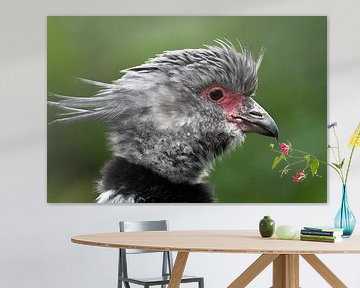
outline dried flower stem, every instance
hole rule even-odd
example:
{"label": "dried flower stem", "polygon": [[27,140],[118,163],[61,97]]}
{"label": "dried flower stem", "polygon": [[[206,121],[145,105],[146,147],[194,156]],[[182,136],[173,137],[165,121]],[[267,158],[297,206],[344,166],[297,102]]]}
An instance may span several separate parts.
{"label": "dried flower stem", "polygon": [[337,145],[336,149],[337,147],[338,156],[338,164],[340,164],[342,158],[340,153],[340,149],[339,140],[334,126],[332,129],[336,139]]}
{"label": "dried flower stem", "polygon": [[[336,131],[335,126],[333,127],[332,128],[337,144],[337,149],[338,155],[337,164],[340,165],[342,161],[341,155],[340,153],[340,149],[339,140]],[[344,177],[342,169],[335,169],[337,170],[339,175],[340,175],[341,180],[344,185],[346,184],[346,180],[344,180]],[[334,157],[336,161],[336,159],[335,154],[334,152]],[[332,149],[331,149],[332,151],[334,150]],[[349,166],[348,167],[349,169]]]}

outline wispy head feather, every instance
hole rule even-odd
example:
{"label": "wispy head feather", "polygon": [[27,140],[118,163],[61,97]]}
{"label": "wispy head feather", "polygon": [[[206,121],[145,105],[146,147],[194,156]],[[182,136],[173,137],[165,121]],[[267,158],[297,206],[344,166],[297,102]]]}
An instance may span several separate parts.
{"label": "wispy head feather", "polygon": [[178,101],[182,101],[186,93],[199,93],[208,86],[216,84],[226,86],[244,96],[249,97],[255,93],[258,83],[257,74],[263,55],[261,50],[258,60],[254,61],[250,50],[239,43],[239,53],[229,40],[215,40],[216,45],[207,45],[202,49],[189,49],[164,52],[138,66],[123,70],[123,77],[110,83],[106,83],[79,78],[85,82],[102,88],[97,94],[91,97],[76,97],[51,94],[55,101],[49,101],[48,104],[65,110],[66,112],[59,115],[60,117],[51,123],[97,118],[108,120],[123,119],[137,115],[152,108],[156,104],[162,105],[168,99],[172,97],[178,97]]}

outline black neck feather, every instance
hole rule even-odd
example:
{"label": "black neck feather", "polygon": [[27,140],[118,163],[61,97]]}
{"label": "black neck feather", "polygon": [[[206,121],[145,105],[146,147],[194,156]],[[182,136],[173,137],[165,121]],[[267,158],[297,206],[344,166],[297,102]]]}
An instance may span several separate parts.
{"label": "black neck feather", "polygon": [[115,197],[120,194],[124,197],[132,197],[136,202],[155,203],[201,203],[214,202],[212,191],[208,185],[204,183],[190,184],[192,183],[174,183],[153,171],[143,166],[132,163],[121,157],[117,157],[108,163],[105,167],[103,171],[102,189],[105,191],[112,190],[116,192],[111,197]]}

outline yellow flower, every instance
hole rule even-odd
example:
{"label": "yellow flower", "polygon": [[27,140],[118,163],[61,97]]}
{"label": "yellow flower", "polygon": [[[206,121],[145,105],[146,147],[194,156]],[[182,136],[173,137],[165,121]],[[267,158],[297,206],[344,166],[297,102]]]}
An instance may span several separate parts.
{"label": "yellow flower", "polygon": [[349,144],[349,146],[354,147],[352,146],[360,147],[360,121],[357,127],[351,137]]}

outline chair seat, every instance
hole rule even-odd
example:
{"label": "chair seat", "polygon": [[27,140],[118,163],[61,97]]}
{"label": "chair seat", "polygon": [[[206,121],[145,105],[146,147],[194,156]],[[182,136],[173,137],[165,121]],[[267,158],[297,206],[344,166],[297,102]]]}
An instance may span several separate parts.
{"label": "chair seat", "polygon": [[[148,284],[152,285],[156,285],[167,284],[170,280],[170,276],[165,276],[163,277],[158,277],[140,278],[132,277],[131,279],[124,277],[119,277],[119,280],[140,285]],[[201,279],[203,277],[199,277],[183,275],[181,282],[181,283],[194,282]]]}

